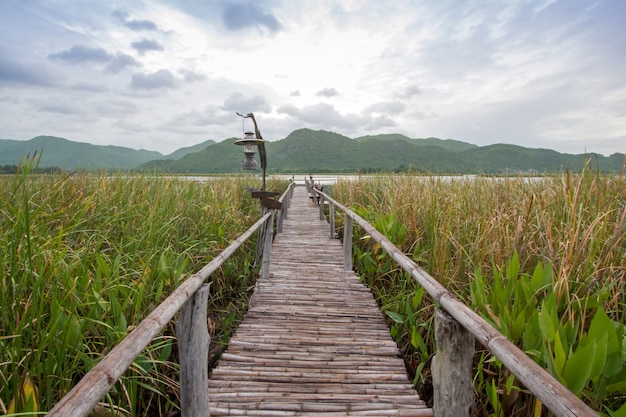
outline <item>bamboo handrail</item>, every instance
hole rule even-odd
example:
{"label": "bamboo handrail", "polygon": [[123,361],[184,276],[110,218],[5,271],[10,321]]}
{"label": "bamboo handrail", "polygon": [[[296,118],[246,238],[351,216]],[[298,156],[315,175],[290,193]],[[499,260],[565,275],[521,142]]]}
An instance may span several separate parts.
{"label": "bamboo handrail", "polygon": [[[387,238],[361,217],[328,195],[314,187],[310,187],[313,193],[319,194],[320,198],[328,201],[332,210],[336,207],[355,222],[378,243],[388,254],[394,260],[421,285],[430,296],[498,359],[536,396],[541,400],[544,405],[558,417],[597,416],[598,414],[529,357],[521,350],[465,304],[459,300],[449,291],[408,257]],[[335,228],[332,223],[330,227]]]}
{"label": "bamboo handrail", "polygon": [[[269,211],[209,263],[197,272],[189,277],[146,317],[138,324],[136,328],[117,345],[101,360],[45,415],[49,417],[82,417],[87,416],[150,342],[155,338],[174,316],[216,270],[258,229],[275,216],[273,211]],[[293,182],[281,197],[281,201],[287,195],[293,193]]]}

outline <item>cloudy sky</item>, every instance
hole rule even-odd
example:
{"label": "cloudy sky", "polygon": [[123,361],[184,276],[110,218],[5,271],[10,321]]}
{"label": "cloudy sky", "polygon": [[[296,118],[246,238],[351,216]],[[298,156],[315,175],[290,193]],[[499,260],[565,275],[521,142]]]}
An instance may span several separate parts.
{"label": "cloudy sky", "polygon": [[509,143],[570,153],[596,152],[606,154],[626,151],[626,1],[620,0],[85,0],[0,0],[0,138],[25,140],[38,135],[54,135],[77,141],[148,149],[166,153],[210,139],[239,137],[252,126],[235,114],[254,112],[265,140],[279,140],[298,128],[325,129],[353,137],[383,133],[401,133],[411,137],[453,138],[480,145]]}

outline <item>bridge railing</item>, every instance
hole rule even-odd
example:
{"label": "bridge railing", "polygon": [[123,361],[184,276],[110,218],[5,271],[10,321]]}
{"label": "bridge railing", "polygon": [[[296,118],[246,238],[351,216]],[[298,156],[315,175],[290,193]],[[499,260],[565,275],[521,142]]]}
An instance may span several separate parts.
{"label": "bridge railing", "polygon": [[525,353],[455,296],[399,249],[380,232],[358,215],[325,193],[317,189],[311,184],[307,184],[307,189],[319,197],[320,220],[326,219],[325,205],[328,201],[329,211],[330,238],[336,238],[335,215],[336,208],[344,213],[344,270],[352,270],[352,247],[353,223],[355,222],[380,245],[397,264],[422,286],[425,290],[439,305],[435,315],[435,336],[437,347],[431,370],[433,376],[434,396],[434,416],[468,416],[473,401],[472,362],[474,351],[474,340],[478,340],[486,348],[531,392],[557,417],[590,416],[599,415],[529,357]]}
{"label": "bridge railing", "polygon": [[252,226],[209,263],[189,277],[146,317],[117,345],[84,376],[48,413],[48,417],[83,417],[89,415],[96,406],[132,363],[180,310],[180,314],[176,326],[180,364],[181,416],[209,416],[208,379],[208,359],[209,337],[206,326],[207,318],[207,301],[209,286],[206,281],[237,249],[259,229],[265,228],[261,274],[268,274],[275,215],[278,211],[276,230],[282,230],[282,220],[286,218],[290,200],[295,183],[291,183],[278,201],[283,202],[281,210],[269,210]]}

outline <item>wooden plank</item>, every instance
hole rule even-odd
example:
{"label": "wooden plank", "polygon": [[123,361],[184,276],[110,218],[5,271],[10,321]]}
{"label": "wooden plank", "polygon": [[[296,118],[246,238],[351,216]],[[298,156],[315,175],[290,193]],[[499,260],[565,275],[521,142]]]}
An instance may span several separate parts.
{"label": "wooden plank", "polygon": [[274,239],[269,275],[258,280],[245,317],[211,375],[209,390],[212,415],[325,415],[381,415],[432,416],[432,410],[428,409],[411,386],[397,346],[390,336],[388,327],[369,290],[352,271],[344,269],[344,249],[339,241],[328,237],[329,222],[319,219],[316,206],[307,199],[304,188],[296,188],[290,206],[289,219],[284,219],[283,232]]}

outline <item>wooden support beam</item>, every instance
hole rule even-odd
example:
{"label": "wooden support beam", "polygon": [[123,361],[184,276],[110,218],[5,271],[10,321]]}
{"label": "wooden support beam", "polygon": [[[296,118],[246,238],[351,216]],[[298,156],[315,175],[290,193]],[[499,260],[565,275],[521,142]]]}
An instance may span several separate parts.
{"label": "wooden support beam", "polygon": [[473,401],[472,360],[473,362],[475,340],[472,335],[442,308],[437,308],[435,314],[435,336],[437,352],[432,361],[431,370],[433,379],[434,399],[433,410],[436,417],[469,417]]}
{"label": "wooden support beam", "polygon": [[210,339],[207,328],[207,308],[209,288],[209,284],[204,284],[196,292],[183,306],[178,320],[176,324],[176,332],[178,343],[178,350],[180,366],[180,377],[181,417],[210,416],[208,386],[208,355]]}
{"label": "wooden support beam", "polygon": [[352,262],[352,248],[353,226],[353,219],[347,214],[345,214],[344,219],[344,234],[343,238],[344,260],[344,271],[351,271],[353,267]]}
{"label": "wooden support beam", "polygon": [[261,266],[261,278],[269,278],[269,274],[271,257],[271,249],[273,238],[273,226],[275,213],[273,210],[271,216],[265,225],[264,229],[265,233],[264,236],[262,261]]}
{"label": "wooden support beam", "polygon": [[331,201],[329,204],[330,232],[330,239],[335,239],[336,232],[335,231],[335,210],[334,203]]}

